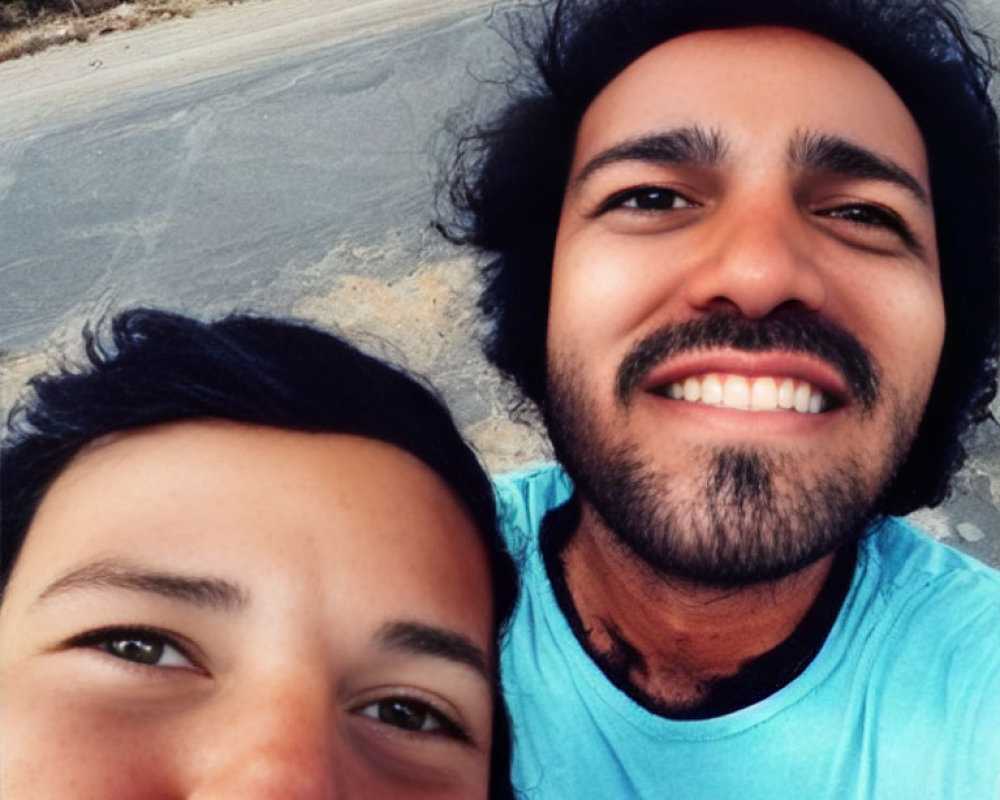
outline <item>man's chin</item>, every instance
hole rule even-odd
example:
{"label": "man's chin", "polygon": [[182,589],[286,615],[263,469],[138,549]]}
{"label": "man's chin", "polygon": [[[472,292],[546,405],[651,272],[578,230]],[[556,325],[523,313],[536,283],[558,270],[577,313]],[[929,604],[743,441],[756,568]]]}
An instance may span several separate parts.
{"label": "man's chin", "polygon": [[795,471],[794,464],[772,454],[736,448],[717,450],[696,479],[689,474],[672,482],[623,453],[608,460],[600,474],[584,477],[584,494],[610,532],[657,574],[712,587],[744,587],[777,580],[799,571],[861,535],[871,515],[871,496],[857,477],[857,466],[850,462],[827,472],[822,481],[806,479]]}

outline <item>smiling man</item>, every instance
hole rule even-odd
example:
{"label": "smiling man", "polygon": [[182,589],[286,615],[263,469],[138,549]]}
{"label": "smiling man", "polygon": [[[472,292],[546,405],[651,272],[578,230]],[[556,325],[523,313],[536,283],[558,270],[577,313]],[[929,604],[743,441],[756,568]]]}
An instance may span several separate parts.
{"label": "smiling man", "polygon": [[933,542],[894,516],[941,502],[964,455],[960,440],[994,395],[998,315],[996,118],[986,92],[992,66],[949,2],[567,0],[544,5],[545,31],[536,49],[540,80],[463,148],[452,192],[466,227],[450,233],[484,250],[484,308],[494,324],[487,354],[541,406],[560,463],[497,480],[508,539],[521,561],[525,589],[504,653],[505,685],[515,724],[515,782],[527,797],[866,798],[1000,797],[1000,577],[985,566]]}

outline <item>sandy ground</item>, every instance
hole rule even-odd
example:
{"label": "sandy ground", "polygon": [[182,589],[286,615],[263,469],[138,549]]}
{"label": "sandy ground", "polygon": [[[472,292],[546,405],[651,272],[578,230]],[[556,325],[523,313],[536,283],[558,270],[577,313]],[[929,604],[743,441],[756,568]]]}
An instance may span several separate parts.
{"label": "sandy ground", "polygon": [[299,53],[369,36],[386,34],[399,27],[412,26],[452,13],[466,14],[495,6],[495,0],[406,0],[405,5],[397,0],[248,0],[237,5],[216,5],[200,9],[195,17],[177,19],[131,31],[118,32],[83,43],[74,42],[33,55],[0,64],[3,118],[0,128],[8,131],[58,122],[84,110],[92,110],[129,91],[155,83],[167,87],[237,71],[286,55],[292,47]]}
{"label": "sandy ground", "polygon": [[[35,16],[20,2],[0,5],[0,61],[26,56],[73,41],[82,42],[115,32],[125,31],[168,20],[178,16],[190,16],[200,8],[226,0],[127,0],[115,4],[113,0],[73,0],[72,10],[54,10],[44,6]],[[230,4],[241,0],[227,0]]]}

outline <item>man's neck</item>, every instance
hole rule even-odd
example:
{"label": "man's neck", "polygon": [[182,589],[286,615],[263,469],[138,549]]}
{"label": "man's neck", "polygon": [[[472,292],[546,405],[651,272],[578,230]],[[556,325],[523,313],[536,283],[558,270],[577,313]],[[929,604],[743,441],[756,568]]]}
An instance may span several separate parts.
{"label": "man's neck", "polygon": [[[779,652],[814,607],[834,564],[834,555],[828,556],[791,575],[769,583],[735,589],[720,589],[666,577],[652,570],[629,551],[584,506],[577,527],[559,554],[564,588],[575,613],[575,626],[585,645],[601,666],[648,706],[681,716],[707,702],[716,686],[733,684],[757,660]],[[787,654],[793,660],[811,659],[826,633],[823,629],[813,649],[807,641],[805,654],[794,649]],[[805,664],[778,665],[778,670],[794,678]]]}

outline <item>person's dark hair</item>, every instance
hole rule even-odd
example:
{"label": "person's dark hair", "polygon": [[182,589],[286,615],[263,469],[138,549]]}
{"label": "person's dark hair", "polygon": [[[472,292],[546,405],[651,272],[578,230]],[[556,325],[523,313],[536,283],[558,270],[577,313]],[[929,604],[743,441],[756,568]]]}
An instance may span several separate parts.
{"label": "person's dark hair", "polygon": [[[210,418],[298,431],[345,433],[380,440],[410,452],[441,476],[461,500],[477,526],[487,551],[491,571],[497,637],[501,636],[517,598],[517,573],[498,532],[491,483],[442,402],[414,377],[358,350],[336,336],[304,324],[238,314],[209,323],[158,310],[136,309],[117,314],[106,330],[84,329],[87,366],[34,377],[23,400],[11,412],[0,460],[0,586],[5,585],[36,510],[51,483],[85,445],[109,433],[191,419]],[[513,797],[509,776],[509,725],[497,682],[490,798]]]}
{"label": "person's dark hair", "polygon": [[998,233],[1000,229],[1000,168],[997,150],[997,119],[987,89],[995,67],[989,41],[971,30],[952,0],[540,0],[539,8],[514,20],[510,30],[529,52],[537,73],[530,85],[515,82],[512,99],[492,121],[461,136],[446,178],[451,217],[438,225],[450,240],[479,247],[485,287],[479,303],[491,326],[484,346],[489,360],[515,380],[525,394],[544,408],[546,357],[545,344],[553,246],[578,123],[592,100],[618,73],[644,53],[668,39],[699,30],[766,25],[791,27],[821,35],[859,54],[886,78],[917,121],[928,152],[947,324],[943,354],[928,407],[911,452],[879,504],[878,512],[900,514],[945,499],[953,475],[966,456],[961,440],[972,422],[985,418],[996,389],[1000,279],[998,271]]}

